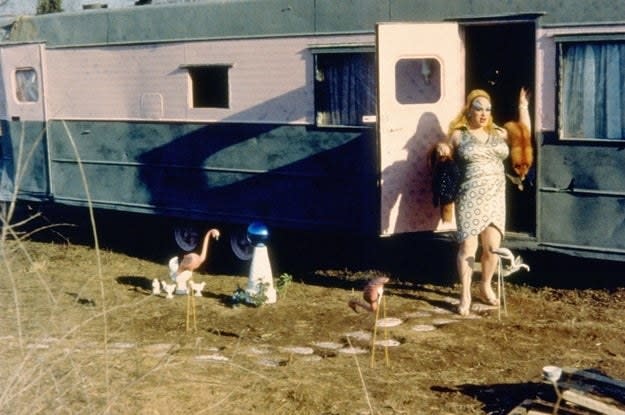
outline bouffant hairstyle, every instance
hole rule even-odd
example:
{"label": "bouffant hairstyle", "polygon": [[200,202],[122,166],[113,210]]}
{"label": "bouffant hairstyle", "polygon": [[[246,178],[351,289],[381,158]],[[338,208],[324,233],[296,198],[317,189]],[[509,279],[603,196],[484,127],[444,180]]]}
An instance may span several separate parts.
{"label": "bouffant hairstyle", "polygon": [[[467,96],[466,101],[464,106],[457,116],[452,120],[449,126],[449,135],[451,136],[454,130],[468,128],[468,122],[469,114],[474,100],[480,97],[485,98],[490,102],[492,102],[490,95],[485,91],[481,89],[473,89]],[[491,114],[490,118],[486,127],[486,130],[491,134],[497,127],[494,123],[493,119]]]}

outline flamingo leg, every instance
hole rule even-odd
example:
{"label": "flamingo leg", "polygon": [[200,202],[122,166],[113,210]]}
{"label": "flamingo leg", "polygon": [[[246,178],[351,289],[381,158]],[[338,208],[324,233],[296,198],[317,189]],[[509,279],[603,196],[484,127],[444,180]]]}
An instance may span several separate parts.
{"label": "flamingo leg", "polygon": [[191,328],[191,324],[190,320],[192,319],[193,325],[193,331],[197,333],[196,312],[195,297],[192,293],[191,287],[188,287],[187,292],[187,296],[186,319],[186,331],[189,332]]}
{"label": "flamingo leg", "polygon": [[371,344],[371,354],[370,367],[373,368],[375,367],[375,347],[377,331],[377,324],[379,315],[379,311],[380,307],[376,307],[375,314],[375,318],[373,332]]}
{"label": "flamingo leg", "polygon": [[187,294],[186,309],[186,332],[189,332],[190,330],[190,298],[189,294]]}
{"label": "flamingo leg", "polygon": [[[384,349],[385,347],[385,363],[387,367],[390,366],[390,361],[388,349],[388,329],[386,326],[384,329],[385,344]],[[386,319],[386,302],[385,298],[387,297],[382,297],[383,318]]]}

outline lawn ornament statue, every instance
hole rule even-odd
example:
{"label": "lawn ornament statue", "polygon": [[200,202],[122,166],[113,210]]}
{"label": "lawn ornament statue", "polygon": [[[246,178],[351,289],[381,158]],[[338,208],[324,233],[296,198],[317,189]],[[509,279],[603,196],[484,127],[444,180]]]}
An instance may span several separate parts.
{"label": "lawn ornament statue", "polygon": [[189,281],[189,285],[191,289],[192,290],[190,294],[192,294],[197,297],[202,297],[202,291],[204,288],[206,284],[206,282],[196,283],[192,281]]}
{"label": "lawn ornament statue", "polygon": [[498,318],[501,319],[501,309],[503,304],[504,310],[504,314],[507,314],[507,306],[505,296],[505,291],[504,278],[522,269],[530,272],[530,267],[524,263],[522,258],[520,256],[516,256],[507,248],[502,247],[495,249],[491,249],[491,252],[495,254],[499,257],[498,266],[498,285],[497,289],[498,301]]}
{"label": "lawn ornament statue", "polygon": [[269,237],[269,233],[267,227],[262,223],[258,222],[254,222],[248,226],[247,232],[247,236],[253,247],[253,255],[249,273],[248,283],[245,291],[248,297],[248,301],[250,301],[257,305],[267,303],[275,303],[277,300],[277,293],[274,287],[272,271],[267,248],[266,243]]}
{"label": "lawn ornament statue", "polygon": [[348,305],[356,312],[358,312],[358,307],[371,312],[375,312],[377,309],[383,294],[385,284],[389,282],[389,277],[377,277],[367,283],[363,290],[363,298],[366,302],[356,299],[349,299]]}
{"label": "lawn ornament statue", "polygon": [[204,238],[202,248],[200,254],[192,252],[179,256],[172,257],[168,262],[169,277],[176,283],[176,294],[187,294],[187,284],[190,280],[193,272],[203,264],[207,258],[209,251],[209,243],[212,237],[213,238],[218,241],[220,234],[219,230],[215,229],[210,229],[206,234]]}
{"label": "lawn ornament statue", "polygon": [[[373,330],[373,335],[371,341],[371,354],[370,363],[371,367],[375,367],[375,355],[379,314],[380,308],[383,308],[383,317],[386,318],[386,305],[385,300],[383,297],[384,289],[384,285],[391,280],[387,277],[376,277],[367,283],[363,290],[363,298],[365,302],[356,299],[352,299],[347,303],[356,313],[358,307],[359,307],[371,312],[375,312],[375,316]],[[390,363],[388,349],[385,345],[385,360],[387,367]],[[384,330],[385,338],[389,337],[386,328]]]}
{"label": "lawn ornament statue", "polygon": [[167,299],[171,299],[173,298],[173,294],[176,288],[176,284],[174,283],[168,283],[165,281],[161,281],[162,287],[163,289],[166,293],[166,297]]}
{"label": "lawn ornament statue", "polygon": [[154,278],[152,282],[152,294],[155,295],[159,295],[161,292],[161,285],[159,280],[155,278]]}

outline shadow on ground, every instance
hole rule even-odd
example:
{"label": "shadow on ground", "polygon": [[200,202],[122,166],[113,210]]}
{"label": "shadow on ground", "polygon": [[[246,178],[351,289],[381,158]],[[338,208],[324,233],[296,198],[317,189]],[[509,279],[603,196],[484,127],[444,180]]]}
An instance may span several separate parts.
{"label": "shadow on ground", "polygon": [[465,384],[454,387],[435,386],[431,388],[432,391],[442,395],[449,394],[456,394],[459,392],[479,401],[483,404],[483,408],[484,413],[494,415],[503,415],[508,413],[526,399],[532,399],[540,397],[546,400],[553,400],[553,391],[548,385],[540,383],[528,382],[524,383],[498,384],[482,385],[484,384]]}
{"label": "shadow on ground", "polygon": [[[297,276],[306,283],[321,285],[346,284],[344,279],[333,279],[319,271],[380,272],[390,275],[394,280],[423,284],[451,285],[457,282],[455,266],[456,245],[450,234],[408,234],[382,238],[332,233],[272,230],[268,244],[274,277],[286,272]],[[621,270],[622,264],[618,262],[577,257],[561,253],[515,250],[515,254],[520,254],[531,268],[530,272],[522,271],[509,277],[508,283],[540,287],[549,286],[555,288],[573,289],[598,288],[611,290],[625,285],[625,275]],[[98,244],[100,248],[164,264],[181,250],[174,243],[173,229],[176,224],[172,219],[114,211],[96,210],[94,214],[97,226]],[[88,209],[65,207],[60,210],[29,210],[27,205],[21,213],[21,217],[36,215],[35,219],[19,229],[23,233],[33,232],[30,238],[37,241],[95,246]],[[230,275],[248,275],[251,261],[240,261],[232,253],[225,236],[213,245],[211,254],[203,267],[207,273]]]}

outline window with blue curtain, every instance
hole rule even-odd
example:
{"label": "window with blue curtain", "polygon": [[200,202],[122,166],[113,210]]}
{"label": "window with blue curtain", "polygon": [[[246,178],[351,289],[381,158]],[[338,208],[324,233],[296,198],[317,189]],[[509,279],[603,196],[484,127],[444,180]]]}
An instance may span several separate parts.
{"label": "window with blue curtain", "polygon": [[625,140],[625,69],[625,41],[580,41],[578,42],[563,42],[559,44],[560,68],[560,133],[562,139]]}
{"label": "window with blue curtain", "polygon": [[359,52],[349,53],[319,53],[315,55],[315,104],[316,124],[320,126],[364,126],[363,116],[376,114],[375,63],[375,57],[373,53]]}

